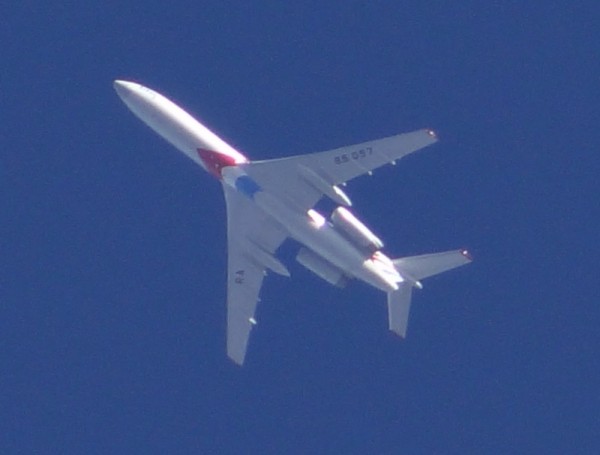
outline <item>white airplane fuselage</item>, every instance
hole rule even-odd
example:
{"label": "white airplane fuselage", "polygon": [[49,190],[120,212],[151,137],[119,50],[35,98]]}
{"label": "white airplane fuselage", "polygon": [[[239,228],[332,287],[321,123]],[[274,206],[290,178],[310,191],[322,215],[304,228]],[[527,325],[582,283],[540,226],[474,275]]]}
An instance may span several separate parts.
{"label": "white airplane fuselage", "polygon": [[366,252],[343,235],[321,215],[312,209],[307,212],[299,210],[280,196],[263,190],[244,173],[242,164],[249,163],[249,159],[232,147],[174,103],[155,91],[134,82],[115,81],[114,86],[120,97],[133,113],[151,128],[200,166],[253,201],[257,208],[267,214],[271,218],[273,223],[277,223],[294,239],[342,271],[347,277],[359,279],[377,288],[387,292],[396,290],[406,277],[400,275],[389,258],[379,251],[373,254]]}

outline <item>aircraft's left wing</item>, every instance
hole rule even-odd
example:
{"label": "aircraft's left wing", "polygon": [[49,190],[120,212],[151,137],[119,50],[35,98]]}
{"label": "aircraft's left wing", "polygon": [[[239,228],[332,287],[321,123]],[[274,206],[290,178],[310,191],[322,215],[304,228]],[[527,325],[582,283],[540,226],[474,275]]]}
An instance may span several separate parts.
{"label": "aircraft's left wing", "polygon": [[277,193],[291,203],[304,210],[312,208],[324,194],[336,197],[333,185],[344,183],[360,175],[368,173],[377,168],[396,161],[409,154],[436,142],[437,138],[432,130],[423,129],[407,133],[323,152],[270,160],[258,161],[242,165],[247,173],[263,188]]}
{"label": "aircraft's left wing", "polygon": [[278,273],[286,275],[287,270],[273,255],[287,236],[286,232],[252,204],[242,195],[224,183],[223,186],[227,207],[228,231],[227,337],[227,354],[236,364],[243,365],[251,329],[256,322],[254,318],[263,279],[267,268],[273,269]]}

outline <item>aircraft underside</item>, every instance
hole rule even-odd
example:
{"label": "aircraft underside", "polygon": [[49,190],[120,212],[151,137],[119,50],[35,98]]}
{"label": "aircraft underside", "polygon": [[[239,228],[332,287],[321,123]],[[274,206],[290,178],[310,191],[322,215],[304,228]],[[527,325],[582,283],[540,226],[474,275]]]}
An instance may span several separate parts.
{"label": "aircraft underside", "polygon": [[[244,362],[251,330],[256,325],[255,312],[266,269],[288,277],[288,269],[277,257],[277,249],[289,236],[303,245],[297,256],[297,261],[334,286],[343,286],[348,279],[358,279],[387,293],[389,330],[405,337],[413,288],[422,288],[422,279],[468,263],[472,260],[465,249],[418,256],[391,259],[382,252],[383,242],[349,211],[350,199],[339,186],[363,174],[370,174],[375,169],[435,143],[438,139],[433,131],[425,129],[318,153],[261,161],[251,161],[224,141],[181,108],[161,94],[134,82],[115,81],[114,86],[120,97],[135,115],[189,158],[221,181],[226,200],[228,224],[227,335],[227,354],[239,366]],[[327,197],[339,206],[328,219],[313,209],[321,197]]]}

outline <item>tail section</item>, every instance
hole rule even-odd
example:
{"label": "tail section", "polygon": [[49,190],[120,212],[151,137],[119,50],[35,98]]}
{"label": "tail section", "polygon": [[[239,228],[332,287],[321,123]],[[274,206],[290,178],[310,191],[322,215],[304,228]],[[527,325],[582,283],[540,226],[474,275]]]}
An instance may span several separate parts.
{"label": "tail section", "polygon": [[393,260],[393,264],[400,274],[416,280],[420,280],[452,269],[470,263],[472,259],[467,250],[455,250],[446,252],[407,257]]}
{"label": "tail section", "polygon": [[397,291],[389,292],[387,300],[388,312],[389,330],[390,330],[405,339],[406,335],[411,301],[412,285],[407,283],[402,283]]}
{"label": "tail section", "polygon": [[389,292],[387,301],[388,309],[389,329],[401,337],[406,336],[411,301],[412,287],[423,288],[419,280],[444,272],[471,262],[472,258],[466,250],[455,250],[446,252],[401,258],[392,261],[394,266],[405,281],[400,283],[398,291]]}

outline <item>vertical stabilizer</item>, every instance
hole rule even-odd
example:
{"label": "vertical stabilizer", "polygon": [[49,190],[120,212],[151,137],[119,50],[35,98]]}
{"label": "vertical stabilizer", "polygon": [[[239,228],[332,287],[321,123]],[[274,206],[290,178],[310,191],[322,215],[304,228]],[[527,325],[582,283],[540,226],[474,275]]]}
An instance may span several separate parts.
{"label": "vertical stabilizer", "polygon": [[406,337],[407,328],[410,309],[412,290],[412,285],[408,283],[402,283],[397,291],[389,292],[387,300],[388,310],[389,329],[401,337]]}

